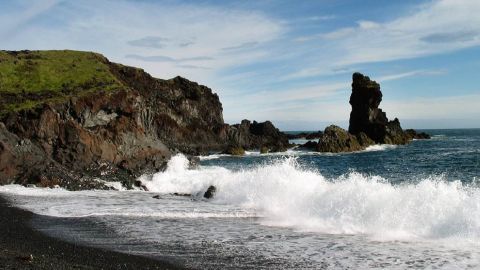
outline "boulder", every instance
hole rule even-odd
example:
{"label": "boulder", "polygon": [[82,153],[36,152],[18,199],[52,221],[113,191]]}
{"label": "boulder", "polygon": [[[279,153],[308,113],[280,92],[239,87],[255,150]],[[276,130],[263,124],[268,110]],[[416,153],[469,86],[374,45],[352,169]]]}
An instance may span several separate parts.
{"label": "boulder", "polygon": [[260,153],[263,154],[265,154],[269,152],[269,151],[268,147],[264,146],[263,145],[260,149]]}
{"label": "boulder", "polygon": [[431,139],[431,136],[428,134],[424,132],[422,132],[418,133],[416,130],[412,129],[408,129],[404,131],[411,139],[415,139],[419,140],[424,139]]}
{"label": "boulder", "polygon": [[211,185],[211,187],[210,185],[204,194],[203,197],[207,199],[209,199],[213,198],[217,190],[215,186]]}
{"label": "boulder", "polygon": [[[289,146],[288,138],[287,135],[280,131],[269,121],[259,123],[255,121],[251,122],[248,120],[243,120],[240,124],[229,126],[228,131],[228,140],[230,145],[229,148],[233,146],[245,149],[260,149],[263,147],[269,148],[269,152],[279,152],[286,151]],[[226,152],[230,151],[228,148]]]}
{"label": "boulder", "polygon": [[235,156],[241,156],[245,155],[245,150],[240,146],[230,146],[223,152],[226,154],[232,155]]}
{"label": "boulder", "polygon": [[304,144],[299,146],[300,149],[311,150],[317,150],[318,146],[318,142],[314,141],[309,141]]}
{"label": "boulder", "polygon": [[324,130],[323,136],[319,140],[317,147],[317,151],[322,152],[329,152],[333,153],[346,152],[350,152],[363,150],[365,147],[361,145],[356,136],[349,133],[345,130],[335,125],[331,125]]}

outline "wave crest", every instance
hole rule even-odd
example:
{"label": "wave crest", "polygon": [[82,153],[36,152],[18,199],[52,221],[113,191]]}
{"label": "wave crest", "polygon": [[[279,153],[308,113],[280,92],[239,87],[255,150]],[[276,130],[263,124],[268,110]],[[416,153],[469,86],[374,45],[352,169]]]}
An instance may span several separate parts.
{"label": "wave crest", "polygon": [[262,216],[261,222],[265,225],[291,227],[302,230],[336,234],[366,234],[375,236],[381,239],[446,238],[455,237],[479,239],[480,233],[480,193],[478,188],[465,186],[460,182],[447,182],[440,176],[433,176],[415,184],[393,185],[381,177],[364,175],[354,172],[335,179],[327,179],[318,172],[300,166],[294,157],[286,157],[248,169],[233,171],[225,168],[209,166],[189,171],[185,156],[179,155],[170,160],[167,171],[155,174],[151,179],[142,178],[151,191],[163,193],[189,193],[194,194],[203,192],[211,185],[217,186],[217,195],[213,202],[219,204],[233,204],[253,210]]}

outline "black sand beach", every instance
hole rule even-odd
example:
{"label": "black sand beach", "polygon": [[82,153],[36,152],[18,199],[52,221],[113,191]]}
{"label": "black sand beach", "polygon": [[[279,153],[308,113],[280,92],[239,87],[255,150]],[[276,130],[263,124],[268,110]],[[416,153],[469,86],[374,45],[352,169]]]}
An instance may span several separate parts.
{"label": "black sand beach", "polygon": [[148,258],[81,246],[64,242],[60,240],[49,237],[40,232],[34,230],[28,225],[30,220],[34,214],[11,206],[8,203],[5,199],[0,197],[0,269],[181,269],[181,268],[168,263]]}

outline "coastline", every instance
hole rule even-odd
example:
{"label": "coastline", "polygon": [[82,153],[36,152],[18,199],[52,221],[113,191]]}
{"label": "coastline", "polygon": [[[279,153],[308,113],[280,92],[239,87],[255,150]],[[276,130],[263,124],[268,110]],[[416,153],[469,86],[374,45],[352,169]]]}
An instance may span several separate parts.
{"label": "coastline", "polygon": [[149,258],[83,246],[68,243],[58,239],[52,238],[40,232],[35,230],[29,226],[29,222],[34,214],[25,210],[20,209],[10,205],[7,200],[0,196],[0,232],[0,269],[173,269],[184,269],[179,266]]}

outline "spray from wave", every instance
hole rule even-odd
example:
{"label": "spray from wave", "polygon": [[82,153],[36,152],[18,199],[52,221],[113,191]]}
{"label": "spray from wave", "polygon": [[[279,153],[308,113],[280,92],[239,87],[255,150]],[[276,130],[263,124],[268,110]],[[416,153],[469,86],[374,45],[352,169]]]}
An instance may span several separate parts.
{"label": "spray from wave", "polygon": [[292,227],[299,230],[336,234],[367,234],[383,239],[442,239],[447,238],[480,239],[480,192],[478,188],[465,186],[458,182],[446,182],[440,177],[433,177],[423,180],[416,184],[392,185],[380,177],[351,173],[336,179],[327,179],[316,171],[305,168],[298,164],[295,158],[285,158],[244,170],[232,171],[222,167],[200,167],[194,170],[188,170],[188,161],[183,155],[177,155],[171,159],[165,172],[158,173],[149,178],[143,176],[142,180],[151,191],[162,193],[188,193],[195,194],[204,191],[210,185],[217,186],[217,195],[212,203],[235,205],[257,212],[262,217],[261,221],[263,225]]}

